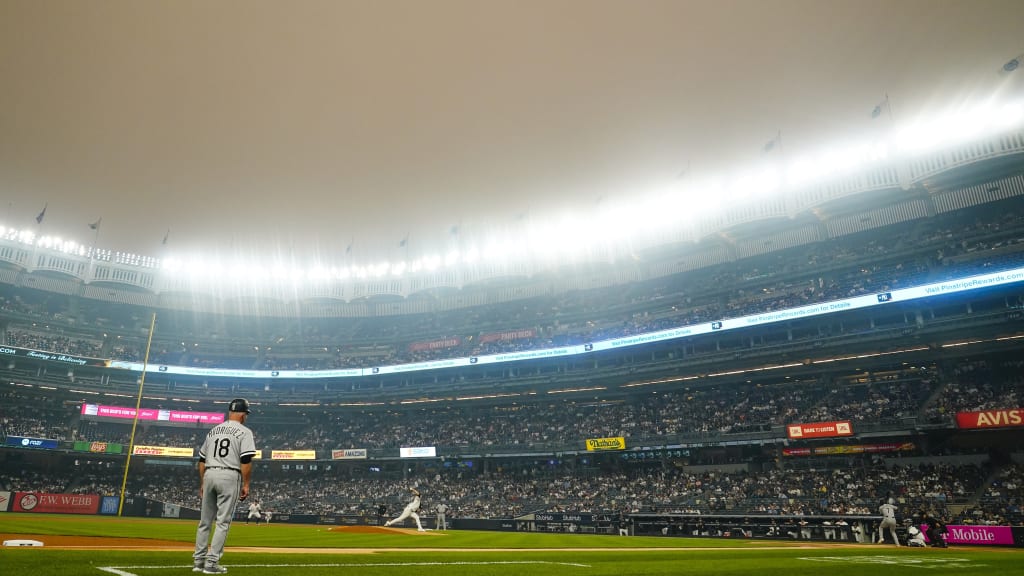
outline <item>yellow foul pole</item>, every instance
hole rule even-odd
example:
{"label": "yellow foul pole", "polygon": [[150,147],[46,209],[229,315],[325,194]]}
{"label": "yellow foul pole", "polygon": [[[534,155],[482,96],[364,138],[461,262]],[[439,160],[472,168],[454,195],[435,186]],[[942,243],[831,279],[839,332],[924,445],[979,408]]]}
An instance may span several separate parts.
{"label": "yellow foul pole", "polygon": [[143,364],[143,368],[142,373],[139,379],[139,386],[135,411],[128,448],[128,454],[124,470],[120,493],[120,497],[118,509],[118,517],[122,516],[128,473],[134,448],[134,443],[145,379],[148,368],[148,360],[155,326],[156,314],[154,311],[151,318],[151,321]]}

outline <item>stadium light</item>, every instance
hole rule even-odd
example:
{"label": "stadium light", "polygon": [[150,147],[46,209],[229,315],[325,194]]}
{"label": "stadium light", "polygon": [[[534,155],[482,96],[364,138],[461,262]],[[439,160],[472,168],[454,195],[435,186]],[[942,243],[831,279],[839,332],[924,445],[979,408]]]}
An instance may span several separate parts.
{"label": "stadium light", "polygon": [[[196,282],[232,281],[289,282],[361,279],[434,271],[439,267],[505,264],[530,259],[539,263],[594,257],[621,250],[624,243],[643,243],[630,238],[639,235],[656,242],[662,229],[677,227],[701,218],[711,218],[724,207],[748,201],[756,201],[903,157],[913,157],[1020,127],[1024,121],[1024,100],[998,100],[994,97],[932,114],[891,129],[886,139],[842,145],[818,151],[810,151],[788,164],[764,163],[698,182],[672,183],[643,194],[633,194],[618,207],[603,201],[593,208],[548,220],[526,220],[512,227],[512,232],[488,238],[481,248],[448,251],[443,257],[431,255],[409,263],[380,264],[338,269],[318,265],[309,267],[204,261],[200,257],[185,262],[177,258],[160,259],[132,253],[89,248],[80,243],[55,236],[37,237],[34,230],[0,226],[0,237],[17,243],[118,264],[161,269],[170,274],[183,273]],[[1020,56],[1004,64],[1004,71],[1011,72],[1018,67]]]}
{"label": "stadium light", "polygon": [[441,264],[441,258],[436,255],[429,255],[423,259],[423,269],[429,272],[434,272]]}

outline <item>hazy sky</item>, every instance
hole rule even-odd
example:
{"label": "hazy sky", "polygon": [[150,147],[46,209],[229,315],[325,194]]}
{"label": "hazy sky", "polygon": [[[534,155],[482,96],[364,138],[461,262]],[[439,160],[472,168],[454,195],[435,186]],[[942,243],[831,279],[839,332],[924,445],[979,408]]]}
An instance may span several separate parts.
{"label": "hazy sky", "polygon": [[[805,150],[879,128],[869,112],[888,92],[896,117],[992,90],[1023,75],[998,76],[1003,63],[1024,51],[1024,0],[982,0],[440,1],[0,1],[0,222],[92,242],[88,224],[102,217],[98,246],[159,256],[169,227],[168,253],[268,248],[340,258],[354,237],[354,254],[389,256],[408,233],[410,250],[451,241],[450,228],[460,224],[459,239],[511,224],[521,215],[591,210],[599,198],[623,198],[671,185],[683,169],[702,175],[759,160],[763,145],[781,129],[786,151]],[[49,206],[42,227],[33,220],[46,202]]]}

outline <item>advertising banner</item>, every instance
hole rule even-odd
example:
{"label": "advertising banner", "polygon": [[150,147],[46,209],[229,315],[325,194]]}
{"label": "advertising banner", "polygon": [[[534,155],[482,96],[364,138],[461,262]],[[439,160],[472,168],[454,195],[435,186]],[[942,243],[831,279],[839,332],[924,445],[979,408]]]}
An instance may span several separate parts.
{"label": "advertising banner", "polygon": [[586,439],[586,447],[587,451],[620,450],[624,450],[626,446],[624,437],[613,437],[611,438],[606,438]]}
{"label": "advertising banner", "polygon": [[271,460],[316,460],[315,450],[271,450]]}
{"label": "advertising banner", "polygon": [[787,425],[787,434],[790,439],[804,439],[834,437],[849,436],[853,435],[852,428],[850,421],[835,421],[831,422],[805,423]]}
{"label": "advertising banner", "polygon": [[537,335],[535,330],[531,329],[524,329],[522,330],[518,330],[483,334],[480,338],[480,343],[487,343],[497,341],[510,341],[520,339],[534,338]]}
{"label": "advertising banner", "polygon": [[415,352],[420,351],[444,349],[456,347],[461,345],[461,339],[457,337],[451,337],[442,339],[430,341],[425,341],[415,342],[409,345],[409,350]]}
{"label": "advertising banner", "polygon": [[807,447],[787,448],[783,448],[782,452],[783,456],[837,455],[846,454],[880,453],[889,452],[913,451],[917,448],[913,442],[904,442],[902,443],[888,443],[880,444],[825,446],[811,448]]}
{"label": "advertising banner", "polygon": [[57,449],[60,441],[53,439],[48,439],[34,438],[15,436],[7,436],[5,445],[25,448],[46,449]]}
{"label": "advertising banner", "polygon": [[[152,409],[144,408],[139,410],[138,420],[165,422],[171,424],[216,424],[223,423],[225,418],[224,413],[197,412],[162,409]],[[129,407],[111,406],[92,404],[82,404],[81,415],[87,419],[98,418],[135,419],[136,408]]]}
{"label": "advertising banner", "polygon": [[400,447],[400,457],[404,458],[417,457],[436,457],[436,447]]}
{"label": "advertising banner", "polygon": [[7,512],[9,508],[12,499],[11,496],[11,492],[7,491],[0,491],[0,512]]}
{"label": "advertising banner", "polygon": [[40,351],[8,346],[0,346],[0,356],[21,357],[47,361],[73,366],[82,366],[105,367],[110,366],[110,360],[84,357],[65,354]]}
{"label": "advertising banner", "polygon": [[81,514],[96,514],[101,499],[100,495],[66,494],[59,494],[24,492],[15,492],[12,510],[16,512]]}
{"label": "advertising banner", "polygon": [[977,429],[1011,427],[1019,427],[1024,426],[1024,408],[1016,408],[1014,409],[1007,409],[957,413],[956,418],[958,427],[962,429]]}
{"label": "advertising banner", "polygon": [[338,460],[349,459],[366,459],[368,454],[366,449],[342,449],[338,450],[332,450],[332,459]]}
{"label": "advertising banner", "polygon": [[[983,526],[961,525],[947,525],[948,532],[945,539],[948,544],[1003,545],[1015,545],[1014,536],[1010,526]],[[923,534],[927,531],[927,526],[922,524],[920,528]],[[930,542],[926,535],[926,541]]]}
{"label": "advertising banner", "polygon": [[191,458],[194,454],[194,448],[193,448],[135,445],[133,451],[133,455],[161,456],[170,457],[180,457]]}
{"label": "advertising banner", "polygon": [[123,452],[123,445],[118,443],[99,442],[79,441],[75,441],[73,447],[75,451],[98,453],[104,453],[119,454]]}

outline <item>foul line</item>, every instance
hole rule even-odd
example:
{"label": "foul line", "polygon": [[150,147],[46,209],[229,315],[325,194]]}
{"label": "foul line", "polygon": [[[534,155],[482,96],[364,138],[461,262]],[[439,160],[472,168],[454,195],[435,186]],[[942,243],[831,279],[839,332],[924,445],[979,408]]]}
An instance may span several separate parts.
{"label": "foul line", "polygon": [[[382,563],[331,563],[309,564],[231,564],[231,568],[276,568],[283,567],[296,568],[329,567],[333,568],[340,567],[388,567],[431,566],[515,565],[541,564],[590,568],[591,565],[579,563],[544,561],[456,561],[454,562],[404,562]],[[96,567],[100,570],[119,576],[138,576],[133,572],[127,570],[172,569],[183,569],[191,566],[108,566],[106,567]]]}

